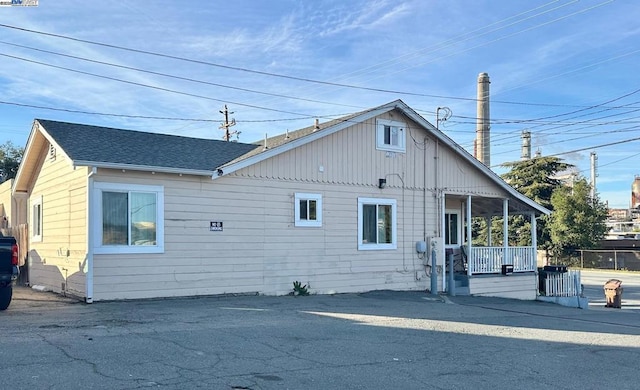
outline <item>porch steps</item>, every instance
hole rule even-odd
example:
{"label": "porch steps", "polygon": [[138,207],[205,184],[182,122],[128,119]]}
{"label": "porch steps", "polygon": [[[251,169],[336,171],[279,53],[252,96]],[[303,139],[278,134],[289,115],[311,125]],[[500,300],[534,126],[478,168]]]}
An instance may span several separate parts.
{"label": "porch steps", "polygon": [[469,282],[468,276],[465,274],[454,274],[455,292],[456,295],[470,295]]}

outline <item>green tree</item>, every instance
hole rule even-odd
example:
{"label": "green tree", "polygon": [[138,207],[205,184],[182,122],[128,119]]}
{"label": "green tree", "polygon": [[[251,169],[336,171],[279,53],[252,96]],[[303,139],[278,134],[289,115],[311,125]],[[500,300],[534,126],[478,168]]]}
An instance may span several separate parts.
{"label": "green tree", "polygon": [[15,178],[21,161],[24,153],[24,149],[22,148],[15,147],[11,141],[7,141],[2,145],[0,145],[0,183],[10,179]]}
{"label": "green tree", "polygon": [[562,159],[555,157],[539,157],[532,159],[502,164],[505,167],[510,168],[510,171],[500,176],[509,184],[518,191],[548,209],[552,209],[551,198],[554,191],[563,185],[563,182],[557,177],[559,173],[574,167],[573,165],[562,162]]}
{"label": "green tree", "polygon": [[608,214],[607,206],[597,198],[591,199],[591,187],[584,178],[574,183],[573,187],[561,187],[554,192],[551,201],[554,210],[550,218],[549,228],[552,242],[554,255],[559,256],[567,256],[573,253],[578,249],[588,249],[596,247],[599,241],[603,239],[608,229],[605,223]]}
{"label": "green tree", "polygon": [[[506,163],[502,165],[511,169],[501,176],[504,180],[519,192],[547,208],[553,210],[551,198],[554,191],[563,186],[562,180],[558,178],[558,174],[574,167],[556,157],[539,157],[528,160]],[[509,216],[509,245],[522,246],[531,245],[531,224],[529,216],[521,215]],[[537,220],[537,236],[538,247],[548,250],[552,248],[551,236],[547,224],[548,216],[544,216]],[[492,222],[492,242],[501,243],[503,239],[502,224],[502,218],[494,218]],[[477,242],[485,242],[488,233],[485,222],[478,222],[481,227],[476,238]]]}

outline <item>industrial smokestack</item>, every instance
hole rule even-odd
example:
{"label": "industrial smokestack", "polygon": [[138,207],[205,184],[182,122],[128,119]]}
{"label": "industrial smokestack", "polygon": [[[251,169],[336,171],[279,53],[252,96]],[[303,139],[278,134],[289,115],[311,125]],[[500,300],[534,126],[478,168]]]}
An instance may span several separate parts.
{"label": "industrial smokestack", "polygon": [[490,97],[489,87],[490,81],[487,73],[480,73],[478,77],[477,104],[477,116],[476,139],[476,153],[475,157],[486,166],[490,166],[490,126],[489,95]]}
{"label": "industrial smokestack", "polygon": [[521,135],[522,141],[521,161],[525,161],[531,159],[531,133],[527,130],[523,130]]}
{"label": "industrial smokestack", "polygon": [[632,191],[631,208],[639,208],[640,206],[640,176],[636,175],[633,183],[632,184]]}

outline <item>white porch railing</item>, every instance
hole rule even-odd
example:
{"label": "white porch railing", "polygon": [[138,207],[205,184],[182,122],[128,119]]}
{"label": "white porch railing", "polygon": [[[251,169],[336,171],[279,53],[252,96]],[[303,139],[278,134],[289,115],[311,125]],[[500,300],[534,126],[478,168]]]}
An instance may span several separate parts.
{"label": "white porch railing", "polygon": [[569,270],[564,273],[551,273],[546,275],[545,282],[545,296],[568,297],[580,296],[582,292],[581,281],[581,275],[579,270]]}
{"label": "white porch railing", "polygon": [[533,247],[472,247],[468,259],[468,270],[469,274],[501,273],[502,269],[502,265],[513,265],[513,272],[524,272],[535,271],[537,266],[535,251]]}

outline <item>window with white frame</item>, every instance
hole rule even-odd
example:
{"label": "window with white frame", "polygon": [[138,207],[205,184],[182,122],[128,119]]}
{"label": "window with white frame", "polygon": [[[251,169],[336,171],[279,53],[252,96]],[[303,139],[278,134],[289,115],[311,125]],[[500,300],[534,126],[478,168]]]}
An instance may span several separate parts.
{"label": "window with white frame", "polygon": [[43,222],[42,215],[43,217],[42,208],[42,196],[34,198],[31,202],[31,225],[32,231],[31,238],[32,236],[32,241],[37,242],[42,241],[42,236]]}
{"label": "window with white frame", "polygon": [[460,213],[454,212],[445,212],[445,245],[452,246],[460,245],[460,226],[459,222],[460,218]]}
{"label": "window with white frame", "polygon": [[396,199],[358,198],[358,250],[376,250],[397,249],[397,242]]}
{"label": "window with white frame", "polygon": [[92,226],[94,234],[94,253],[164,253],[164,188],[160,186],[152,186],[97,182],[94,183],[93,222]]}
{"label": "window with white frame", "polygon": [[376,147],[378,150],[398,152],[404,153],[406,149],[406,127],[405,123],[396,121],[381,119],[377,119],[376,124]]}
{"label": "window with white frame", "polygon": [[322,227],[322,194],[300,193],[295,193],[295,204],[294,208],[295,220],[295,226],[300,227]]}

